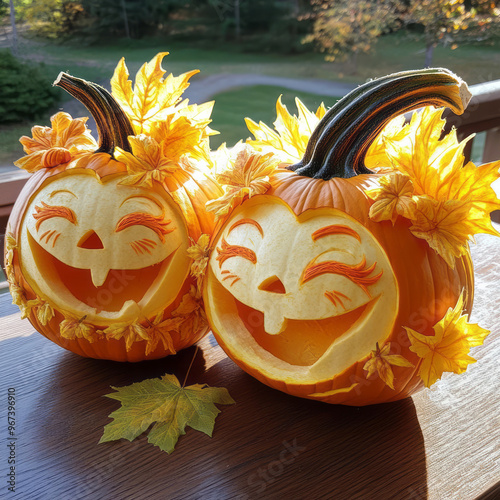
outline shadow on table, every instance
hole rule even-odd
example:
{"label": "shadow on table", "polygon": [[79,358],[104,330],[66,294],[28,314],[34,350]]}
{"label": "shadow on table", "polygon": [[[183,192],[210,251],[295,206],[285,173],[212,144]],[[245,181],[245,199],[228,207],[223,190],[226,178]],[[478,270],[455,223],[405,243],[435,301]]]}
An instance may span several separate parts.
{"label": "shadow on table", "polygon": [[[361,408],[336,406],[292,397],[266,387],[244,373],[226,357],[205,371],[205,354],[200,349],[195,358],[188,382],[227,387],[237,404],[221,408],[212,438],[190,429],[181,437],[173,454],[167,455],[148,443],[145,434],[131,443],[124,440],[97,445],[106,423],[110,422],[108,415],[119,407],[119,402],[101,396],[112,392],[111,386],[120,386],[169,373],[175,373],[181,382],[196,350],[190,347],[170,359],[134,364],[125,364],[87,359],[63,351],[39,336],[4,342],[2,347],[15,342],[18,348],[25,343],[31,350],[44,345],[47,367],[37,372],[30,396],[30,410],[22,417],[23,469],[28,471],[23,479],[24,493],[33,493],[43,488],[44,498],[68,496],[75,500],[98,494],[100,498],[193,498],[242,499],[283,498],[387,499],[424,500],[428,497],[424,441],[412,400]],[[29,387],[31,374],[23,373],[25,382]]]}

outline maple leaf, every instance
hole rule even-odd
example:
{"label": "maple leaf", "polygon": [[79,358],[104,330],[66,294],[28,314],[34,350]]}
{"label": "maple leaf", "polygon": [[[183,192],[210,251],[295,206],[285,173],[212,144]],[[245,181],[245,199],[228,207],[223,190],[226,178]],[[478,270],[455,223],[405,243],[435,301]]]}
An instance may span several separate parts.
{"label": "maple leaf", "polygon": [[176,354],[176,350],[174,347],[172,337],[170,332],[178,330],[183,319],[179,318],[163,320],[163,310],[150,322],[150,326],[148,329],[148,341],[146,347],[146,355],[148,355],[154,351],[159,343],[161,341],[165,350],[170,354]]}
{"label": "maple leaf", "polygon": [[27,300],[24,288],[17,283],[13,274],[7,274],[7,279],[9,283],[9,290],[13,300],[12,301],[13,304],[18,306],[20,310],[21,314],[21,319],[26,319],[30,315],[32,307],[33,307],[37,304],[36,300]]}
{"label": "maple leaf", "polygon": [[372,143],[369,148],[365,157],[365,166],[370,169],[374,170],[382,168],[392,168],[391,161],[386,152],[386,140],[394,142],[400,141],[405,138],[409,130],[408,124],[405,125],[405,115],[399,115],[388,123]]}
{"label": "maple leaf", "polygon": [[205,122],[194,123],[188,118],[179,114],[174,114],[168,116],[163,122],[153,125],[149,135],[143,134],[128,137],[132,152],[128,152],[118,147],[115,148],[115,158],[127,165],[128,176],[120,183],[126,185],[140,185],[151,188],[153,181],[163,182],[169,176],[175,175],[179,170],[190,171],[203,168],[192,163],[191,159],[209,161],[209,152],[206,146],[208,135]]}
{"label": "maple leaf", "polygon": [[384,220],[390,220],[394,224],[398,216],[409,217],[410,212],[410,208],[412,204],[413,185],[409,176],[398,172],[393,172],[379,179],[380,188],[376,188],[364,192],[375,201],[370,208],[369,215],[371,219],[378,222]]}
{"label": "maple leaf", "polygon": [[134,87],[129,79],[129,74],[124,57],[120,60],[114,72],[111,82],[112,94],[129,118],[136,134],[149,133],[151,127],[154,123],[165,120],[167,116],[175,111],[175,107],[179,102],[184,91],[189,85],[189,79],[200,71],[194,70],[175,77],[171,73],[164,77],[165,71],[161,65],[163,59],[169,52],[163,52],[158,54],[150,61],[142,66],[136,75]]}
{"label": "maple leaf", "polygon": [[99,332],[96,332],[92,325],[85,323],[85,317],[81,318],[77,318],[73,316],[69,315],[60,323],[60,333],[62,337],[70,340],[81,339],[85,339],[91,343],[97,340],[99,336]]}
{"label": "maple leaf", "polygon": [[197,292],[200,296],[203,279],[210,255],[210,236],[206,234],[202,234],[196,243],[193,241],[191,246],[187,250],[188,255],[193,261],[190,270],[191,275],[195,277],[197,281]]}
{"label": "maple leaf", "polygon": [[153,424],[148,436],[148,442],[168,453],[173,452],[179,437],[186,433],[187,426],[204,433],[211,437],[215,423],[215,418],[220,412],[216,404],[228,405],[235,403],[225,388],[215,388],[197,384],[186,387],[181,386],[175,375],[167,374],[159,379],[148,379],[123,388],[112,387],[116,392],[105,396],[120,401],[121,407],[109,415],[114,420],[106,425],[99,443],[117,440],[123,438],[131,441],[143,433]]}
{"label": "maple leaf", "polygon": [[41,161],[44,154],[52,150],[65,150],[67,153],[66,159],[68,161],[81,153],[94,151],[99,147],[86,126],[86,122],[89,118],[79,118],[73,119],[68,113],[60,112],[51,117],[51,122],[52,128],[48,127],[36,126],[32,128],[32,138],[25,136],[20,137],[20,141],[27,155],[13,163],[18,167],[24,169],[31,173],[41,169],[47,166],[56,166],[54,165],[46,165]]}
{"label": "maple leaf", "polygon": [[390,355],[391,343],[386,343],[380,350],[378,343],[376,345],[376,350],[372,351],[371,356],[372,356],[365,364],[363,368],[367,372],[366,379],[370,378],[373,374],[377,373],[380,378],[392,389],[394,390],[394,375],[391,366],[409,367],[413,367],[414,365],[402,356],[394,354]]}
{"label": "maple leaf", "polygon": [[256,140],[247,140],[247,143],[257,150],[266,153],[270,152],[278,156],[282,162],[289,163],[294,163],[301,160],[305,152],[310,136],[325,113],[326,109],[322,103],[314,114],[297,98],[295,100],[299,114],[296,116],[289,113],[287,107],[283,105],[280,96],[277,101],[276,107],[277,117],[274,123],[275,131],[262,122],[257,123],[248,118],[244,118],[249,130],[254,136]]}
{"label": "maple leaf", "polygon": [[471,347],[482,345],[489,331],[480,327],[476,324],[468,323],[468,316],[463,314],[464,299],[462,294],[459,298],[455,307],[448,310],[444,317],[433,327],[434,335],[427,336],[405,327],[411,344],[410,350],[417,354],[422,360],[418,373],[426,387],[430,387],[441,377],[444,372],[452,372],[460,374],[466,371],[468,365],[477,361],[469,355]]}
{"label": "maple leaf", "polygon": [[134,342],[145,340],[149,340],[149,337],[147,328],[136,322],[131,323],[118,323],[110,326],[103,331],[107,338],[118,340],[125,338],[126,350],[130,350]]}
{"label": "maple leaf", "polygon": [[37,309],[36,312],[38,320],[41,324],[45,326],[55,315],[54,309],[52,307],[49,303],[42,300],[41,299],[37,305]]}
{"label": "maple leaf", "polygon": [[426,196],[419,196],[416,200],[411,218],[413,224],[409,229],[414,235],[427,241],[430,247],[434,249],[447,263],[451,268],[455,268],[455,260],[468,251],[467,241],[475,231],[474,222],[470,220],[471,204],[458,200],[438,201]]}
{"label": "maple leaf", "polygon": [[14,280],[14,272],[13,265],[14,253],[17,249],[17,243],[15,238],[13,234],[9,232],[5,236],[5,270],[7,278],[8,279]]}
{"label": "maple leaf", "polygon": [[265,193],[271,186],[270,177],[276,170],[280,162],[279,158],[272,153],[262,154],[257,152],[247,144],[243,144],[238,147],[233,148],[233,155],[227,155],[228,160],[224,170],[216,174],[216,179],[224,190],[224,195],[217,199],[209,201],[206,205],[207,211],[214,211],[216,216],[216,220],[226,215],[235,207],[242,203],[244,199],[253,197],[253,195]]}
{"label": "maple leaf", "polygon": [[[414,187],[411,193],[409,184],[403,189],[402,183],[396,184],[393,174],[380,180],[381,189],[366,192],[376,201],[370,214],[375,220],[394,220],[398,214],[410,219],[413,225],[411,229],[414,235],[425,240],[453,269],[456,259],[467,251],[467,243],[477,233],[500,235],[492,226],[490,213],[500,208],[500,202],[491,186],[499,177],[500,161],[476,167],[471,161],[465,165],[463,152],[469,138],[459,143],[455,129],[442,138],[442,132],[445,122],[442,118],[443,108],[426,107],[420,112],[414,113],[409,124],[402,126],[402,122],[393,122],[388,132],[383,132],[373,154],[377,157],[376,163],[385,167],[390,164],[394,170],[406,176]],[[380,146],[381,141],[386,149]],[[386,159],[381,158],[385,153]]]}

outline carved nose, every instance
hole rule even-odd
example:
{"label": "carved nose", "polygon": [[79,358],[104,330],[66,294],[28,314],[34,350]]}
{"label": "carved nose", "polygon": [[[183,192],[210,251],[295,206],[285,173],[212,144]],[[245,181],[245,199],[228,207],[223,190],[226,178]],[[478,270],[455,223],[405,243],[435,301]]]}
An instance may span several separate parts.
{"label": "carved nose", "polygon": [[84,234],[78,243],[76,247],[87,249],[103,249],[104,246],[100,238],[94,230],[91,230]]}
{"label": "carved nose", "polygon": [[259,285],[258,289],[269,292],[281,294],[285,294],[286,290],[284,285],[280,279],[276,276],[273,276],[266,279]]}

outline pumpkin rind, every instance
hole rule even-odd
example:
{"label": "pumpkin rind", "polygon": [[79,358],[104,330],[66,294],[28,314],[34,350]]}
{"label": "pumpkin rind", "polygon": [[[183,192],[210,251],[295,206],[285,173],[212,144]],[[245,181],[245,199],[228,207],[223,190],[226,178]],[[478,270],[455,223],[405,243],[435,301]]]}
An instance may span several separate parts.
{"label": "pumpkin rind", "polygon": [[[333,403],[364,405],[397,400],[408,396],[424,385],[417,373],[422,360],[412,351],[406,328],[414,329],[427,336],[432,335],[434,326],[464,297],[464,314],[471,311],[473,296],[473,270],[469,252],[456,259],[454,269],[424,241],[415,237],[410,230],[411,223],[402,217],[389,221],[376,222],[369,217],[372,201],[365,192],[374,188],[380,175],[364,168],[363,160],[372,140],[394,115],[428,104],[451,105],[456,112],[462,112],[467,100],[463,82],[443,70],[426,70],[395,75],[369,83],[347,97],[327,113],[312,136],[303,161],[287,169],[280,168],[269,179],[270,188],[263,194],[256,194],[232,211],[212,240],[212,252],[204,285],[204,298],[209,322],[218,341],[225,351],[240,367],[265,384],[292,395]],[[255,220],[261,227],[265,237],[274,238],[266,230],[266,218],[253,218],[254,206],[266,206],[266,217],[271,220],[274,206],[286,206],[298,220],[312,220],[317,213],[331,218],[332,224],[349,227],[338,230],[334,252],[352,252],[361,245],[362,251],[371,234],[387,258],[387,266],[380,257],[368,259],[364,267],[347,258],[336,258],[330,268],[334,275],[345,274],[344,282],[363,283],[360,277],[371,278],[364,289],[368,294],[377,276],[392,271],[397,284],[397,301],[386,305],[386,313],[392,320],[384,329],[384,333],[373,340],[371,347],[354,345],[356,361],[343,368],[334,357],[348,337],[356,334],[363,344],[363,332],[347,329],[334,339],[323,356],[306,365],[300,359],[308,341],[314,342],[320,328],[304,324],[303,338],[296,344],[285,328],[283,339],[264,344],[253,337],[251,322],[266,321],[251,311],[252,299],[242,306],[236,295],[231,294],[231,280],[239,279],[233,287],[246,287],[249,295],[258,293],[256,283],[244,280],[252,276],[254,266],[258,266],[261,236],[249,227],[246,233],[234,231],[228,237],[229,229],[243,219]],[[329,299],[334,302],[332,317],[338,317],[339,304],[348,303],[349,295],[343,288],[330,295],[325,283],[317,285],[314,297],[323,308]],[[261,292],[269,285],[269,304],[260,306],[259,314],[272,314],[277,294],[287,294],[287,286],[277,287],[281,274],[268,271],[269,281],[262,280]],[[293,256],[298,247],[295,240],[284,239],[283,248],[278,237],[268,245],[281,253],[282,267],[294,267],[304,260]],[[220,256],[232,246],[234,257],[238,257],[238,247],[251,248],[255,253],[254,262],[244,258],[232,267],[229,259],[221,275]],[[363,228],[358,241],[351,236],[357,225],[340,222],[339,212]],[[279,349],[294,351],[288,364],[272,353],[283,352],[275,347],[278,342],[284,343]],[[332,371],[316,370],[316,362],[328,367],[331,358]],[[292,234],[307,245],[297,225]],[[279,327],[273,327],[267,334],[279,339]],[[389,293],[390,287],[386,282],[381,293]],[[283,216],[274,223],[288,225]],[[391,82],[395,82],[396,94],[391,94]],[[357,280],[348,276],[356,272]],[[313,252],[310,259],[319,259]]]}
{"label": "pumpkin rind", "polygon": [[55,343],[82,356],[120,361],[138,361],[163,357],[198,341],[208,330],[197,287],[197,278],[189,272],[192,262],[187,249],[204,234],[211,234],[215,218],[204,210],[205,202],[221,194],[220,188],[205,169],[180,169],[164,182],[153,181],[151,188],[125,183],[129,176],[126,164],[112,158],[115,147],[130,151],[127,136],[133,134],[127,118],[108,92],[95,85],[62,74],[56,82],[85,103],[96,119],[100,140],[98,151],[74,152],[71,157],[59,148],[51,148],[43,157],[49,159],[37,168],[18,197],[8,222],[9,246],[6,250],[7,273],[14,301],[37,330]]}

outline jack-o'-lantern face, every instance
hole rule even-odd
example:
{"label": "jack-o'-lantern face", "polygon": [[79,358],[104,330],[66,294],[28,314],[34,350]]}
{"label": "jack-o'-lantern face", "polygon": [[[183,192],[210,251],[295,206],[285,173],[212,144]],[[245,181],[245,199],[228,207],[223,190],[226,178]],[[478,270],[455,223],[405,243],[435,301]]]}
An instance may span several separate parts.
{"label": "jack-o'-lantern face", "polygon": [[235,351],[252,348],[263,359],[273,356],[273,370],[278,364],[285,374],[288,369],[301,370],[303,378],[318,379],[320,374],[326,377],[340,372],[368,354],[377,342],[381,343],[392,329],[398,309],[398,285],[386,253],[368,230],[349,215],[332,208],[311,209],[296,216],[287,204],[278,198],[270,196],[260,196],[247,201],[235,211],[217,237],[209,265],[210,307],[216,308],[212,318],[218,331],[232,331]]}
{"label": "jack-o'-lantern face", "polygon": [[161,188],[149,189],[120,185],[121,176],[109,176],[101,180],[91,169],[74,173],[66,171],[48,180],[32,198],[25,212],[20,244],[20,256],[24,274],[39,296],[45,297],[62,310],[71,311],[97,323],[107,324],[111,318],[126,321],[136,319],[139,311],[145,316],[158,312],[175,299],[189,271],[189,260],[186,250],[189,240],[183,218],[170,196]]}

